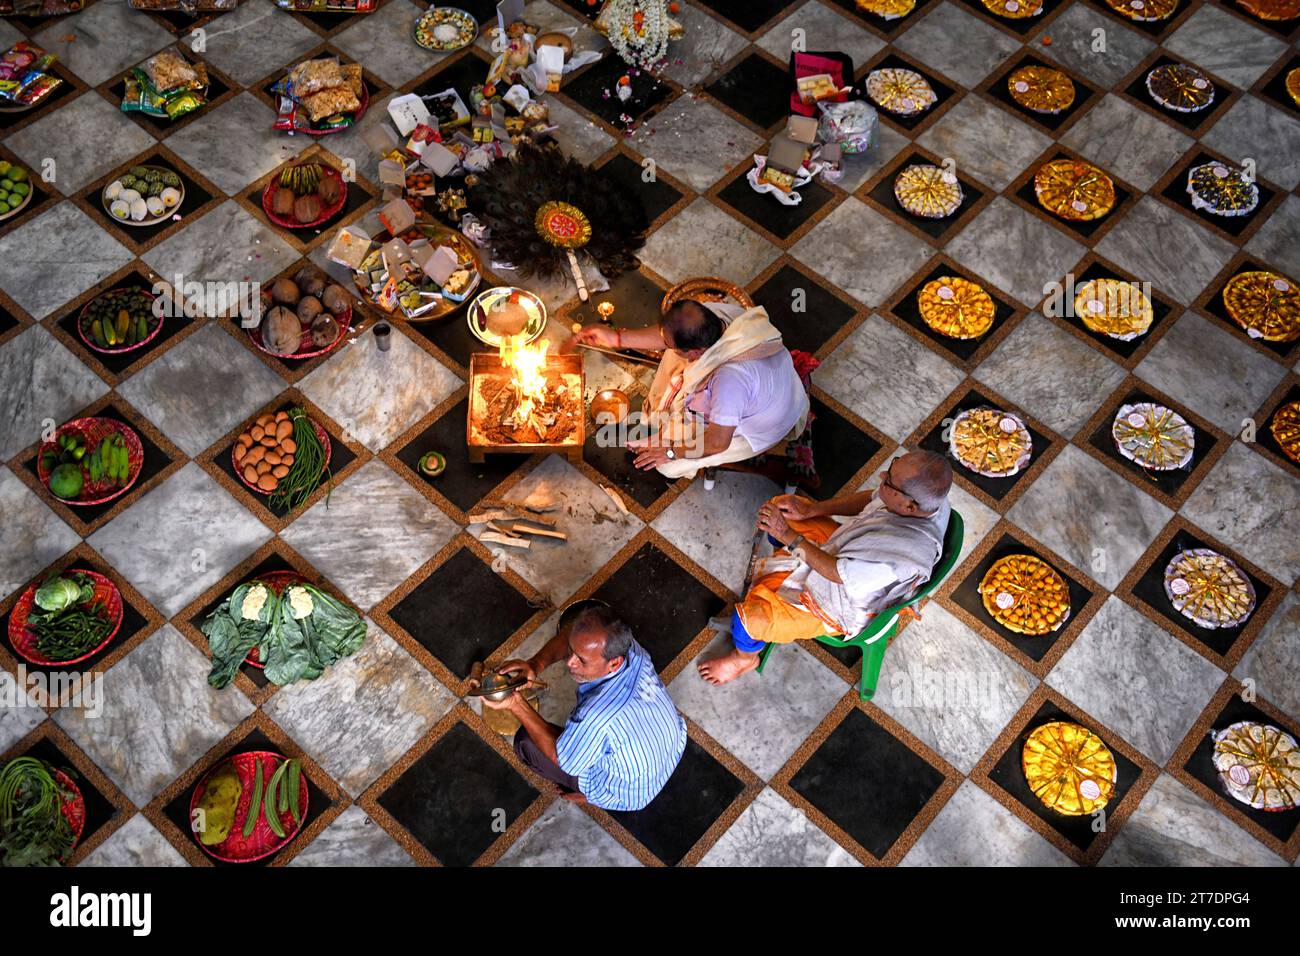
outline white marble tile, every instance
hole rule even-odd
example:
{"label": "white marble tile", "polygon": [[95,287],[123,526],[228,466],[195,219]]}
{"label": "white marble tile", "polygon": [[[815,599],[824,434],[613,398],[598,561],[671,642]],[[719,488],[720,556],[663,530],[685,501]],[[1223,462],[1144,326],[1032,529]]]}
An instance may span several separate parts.
{"label": "white marble tile", "polygon": [[1245,248],[1250,253],[1263,259],[1265,263],[1290,275],[1300,275],[1300,196],[1287,196],[1246,244]]}
{"label": "white marble tile", "polygon": [[88,6],[73,15],[56,17],[35,36],[35,42],[52,54],[90,86],[95,87],[174,42],[172,34],[150,18],[142,16],[125,2],[100,2]]}
{"label": "white marble tile", "polygon": [[735,593],[739,593],[747,575],[758,509],[765,501],[782,492],[782,488],[766,476],[740,473],[721,473],[713,490],[705,491],[702,481],[694,482],[652,523],[652,527]]}
{"label": "white marble tile", "polygon": [[14,744],[46,719],[46,715],[41,705],[42,701],[32,696],[23,682],[7,670],[0,669],[0,701],[4,702],[0,709],[0,752],[6,751]]}
{"label": "white marble tile", "polygon": [[1252,94],[1246,94],[1231,106],[1201,139],[1205,145],[1239,162],[1249,158],[1255,160],[1257,176],[1291,190],[1300,184],[1300,151],[1295,147],[1300,140],[1300,120]]}
{"label": "white marble tile", "polygon": [[922,612],[922,620],[910,622],[888,647],[874,704],[895,719],[962,772],[968,774],[1039,682],[998,648],[982,638],[944,608],[932,602]]}
{"label": "white marble tile", "polygon": [[1102,352],[1065,331],[1035,311],[1022,320],[976,369],[975,377],[1063,436],[1069,438],[1076,433],[1126,377],[1126,371]]}
{"label": "white marble tile", "polygon": [[1200,7],[1189,17],[1163,42],[1169,51],[1243,89],[1251,86],[1278,58],[1288,47],[1284,40],[1249,22],[1244,17],[1234,16],[1221,7],[1212,4]]}
{"label": "white marble tile", "polygon": [[1171,510],[1073,445],[1066,446],[1029,487],[1008,513],[1009,520],[1033,535],[1109,589],[1114,589],[1172,516]]}
{"label": "white marble tile", "polygon": [[354,799],[390,767],[457,701],[450,691],[373,622],[368,621],[366,642],[355,654],[331,666],[318,679],[283,687],[264,706],[263,710],[314,758]]}
{"label": "white marble tile", "polygon": [[1159,765],[1165,765],[1224,679],[1224,672],[1117,597],[1110,596],[1047,676],[1048,684]]}
{"label": "white marble tile", "polygon": [[966,225],[944,250],[955,260],[1032,308],[1046,295],[1048,283],[1057,283],[1084,255],[1086,248],[1066,233],[1000,195]]}
{"label": "white marble tile", "polygon": [[0,523],[0,596],[5,596],[31,583],[33,576],[78,544],[80,538],[55,513],[6,467],[0,466],[0,514],[5,518]]}
{"label": "white marble tile", "polygon": [[348,343],[302,380],[298,386],[306,396],[339,424],[347,434],[377,453],[438,405],[462,384],[456,375],[418,346],[398,328],[393,329],[389,351],[380,351],[372,334],[365,334]]}
{"label": "white marble tile", "polygon": [[696,668],[697,662],[720,656],[732,648],[730,635],[719,635],[669,684],[669,692],[679,709],[763,779],[771,779],[843,695],[848,685],[814,656],[796,645],[777,647],[769,657],[763,674],[751,673],[731,683],[716,686],[703,680]]}
{"label": "white marble tile", "polygon": [[1007,866],[1026,867],[1071,866],[1069,858],[968,779],[959,788],[900,862],[902,866]]}
{"label": "white marble tile", "polygon": [[558,127],[554,135],[564,153],[586,163],[592,163],[611,148],[615,143],[615,139],[596,123],[554,97],[549,97],[546,101],[548,108],[548,123]]}
{"label": "white marble tile", "polygon": [[[215,107],[209,107],[195,121],[168,137],[167,146],[226,194],[233,195],[307,147],[301,138],[273,129],[276,117],[274,110],[249,92],[244,91]],[[296,21],[277,9],[274,14],[296,25]],[[224,16],[238,16],[238,12]]]}
{"label": "white marble tile", "polygon": [[417,864],[388,833],[368,816],[359,805],[353,804],[334,820],[310,843],[289,862],[290,867],[413,867]]}
{"label": "white marble tile", "polygon": [[1166,867],[1214,867],[1237,866],[1263,867],[1286,866],[1286,862],[1171,776],[1161,773],[1134,812],[1124,823],[1100,861],[1103,866]]}
{"label": "white marble tile", "polygon": [[[132,254],[72,202],[63,202],[23,222],[5,236],[5,246],[23,250],[22,256],[0,256],[0,286],[24,309],[39,321],[131,261]],[[78,250],[75,257],[68,256],[71,248]]]}
{"label": "white marble tile", "polygon": [[53,161],[54,187],[65,196],[73,196],[109,171],[156,144],[155,138],[134,123],[124,122],[119,108],[93,91],[88,91],[59,106],[7,138],[6,146],[31,168],[43,171],[49,159]]}
{"label": "white marble tile", "polygon": [[944,1],[929,8],[920,19],[900,35],[895,46],[914,59],[966,87],[975,87],[1021,47],[1018,41],[955,3]]}
{"label": "white marble tile", "polygon": [[[1031,41],[1033,49],[1104,87],[1112,87],[1133,70],[1155,46],[1154,42],[1138,31],[1120,23],[1119,18],[1090,4],[1074,3],[1067,6],[1036,33]],[[1050,45],[1044,45],[1041,38],[1048,34],[1052,41]],[[1104,45],[1097,43],[1099,36],[1104,38]]]}
{"label": "white marble tile", "polygon": [[271,532],[196,464],[190,462],[87,538],[87,542],[169,619],[271,537]]}
{"label": "white marble tile", "polygon": [[287,16],[269,0],[246,0],[235,10],[224,14],[206,28],[204,56],[236,81],[247,86],[268,77],[278,66],[291,67],[306,53],[321,42],[320,36],[292,16]]}
{"label": "white marble tile", "polygon": [[958,386],[966,374],[934,351],[878,315],[873,314],[839,345],[813,374],[814,383],[876,428],[897,441],[902,441],[915,430],[934,408]]}
{"label": "white marble tile", "polygon": [[699,865],[706,867],[858,867],[858,861],[807,818],[806,814],[769,788],[765,788],[701,859]]}
{"label": "white marble tile", "polygon": [[[931,246],[855,197],[849,197],[790,248],[791,255],[869,308],[878,308],[935,253]],[[889,249],[888,257],[879,255],[879,250]]]}
{"label": "white marble tile", "polygon": [[334,36],[331,42],[352,61],[363,64],[364,70],[391,87],[400,87],[413,80],[441,60],[443,56],[416,46],[411,41],[416,21],[430,8],[407,0],[391,0],[370,14],[356,18],[356,22]]}
{"label": "white marble tile", "polygon": [[1114,93],[1106,93],[1099,103],[1092,105],[1061,139],[1062,143],[1121,179],[1142,190],[1149,190],[1193,143],[1193,139],[1175,126],[1139,109]]}
{"label": "white marble tile", "polygon": [[184,857],[153,825],[144,815],[136,814],[115,831],[80,863],[79,867],[180,867],[189,865]]}
{"label": "white marble tile", "polygon": [[97,716],[92,711],[65,707],[56,712],[55,720],[135,805],[144,806],[255,709],[244,694],[231,686],[218,691],[207,684],[210,660],[168,624],[144,641],[103,675],[103,712]]}
{"label": "white marble tile", "polygon": [[1183,314],[1135,368],[1137,375],[1230,434],[1240,433],[1245,419],[1257,411],[1285,374],[1285,367],[1253,347],[1245,338],[1189,310]]}
{"label": "white marble tile", "polygon": [[722,67],[738,54],[747,44],[745,37],[702,11],[699,7],[683,5],[673,17],[684,27],[684,36],[670,45],[662,75],[687,89],[711,80],[720,74]]}
{"label": "white marble tile", "polygon": [[119,386],[118,392],[149,419],[188,456],[195,457],[271,401],[286,387],[282,379],[235,341],[221,325],[208,323]]}
{"label": "white marble tile", "polygon": [[514,867],[636,867],[642,864],[587,814],[571,803],[563,799],[554,801],[498,861],[497,866]]}
{"label": "white marble tile", "polygon": [[3,401],[3,410],[0,414],[0,460],[7,460],[42,439],[46,428],[60,425],[108,391],[108,386],[65,346],[42,326],[31,326],[0,347],[0,397]]}
{"label": "white marble tile", "polygon": [[629,145],[643,156],[653,159],[658,167],[700,192],[706,191],[729,169],[748,159],[765,144],[762,138],[725,114],[706,100],[681,96],[644,122],[629,140]]}
{"label": "white marble tile", "polygon": [[1198,526],[1232,547],[1286,584],[1300,579],[1300,506],[1300,481],[1264,456],[1238,442],[1234,442],[1185,503],[1181,513]]}
{"label": "white marble tile", "polygon": [[698,198],[651,235],[639,255],[642,263],[672,283],[703,274],[717,276],[743,285],[767,267],[779,255],[777,247],[704,198]]}
{"label": "white marble tile", "polygon": [[[528,550],[491,545],[490,550],[503,556],[505,565],[517,573],[559,606],[645,526],[635,515],[624,515],[601,489],[559,455],[550,455],[503,496],[507,501],[522,502],[529,500],[550,502],[557,507],[546,516],[556,522],[557,529],[568,536],[567,540],[534,538]],[[476,538],[488,529],[485,524],[471,526],[469,530]]]}
{"label": "white marble tile", "polygon": [[1253,680],[1258,695],[1300,720],[1300,683],[1294,677],[1300,673],[1300,593],[1292,589],[1286,596],[1271,618],[1265,625],[1233,671],[1234,676],[1242,680]]}
{"label": "white marble tile", "polygon": [[916,139],[920,145],[941,157],[954,159],[958,173],[998,190],[1005,188],[1052,142],[1048,136],[981,97],[966,95]]}
{"label": "white marble tile", "polygon": [[334,488],[329,501],[320,500],[281,534],[281,538],[310,562],[364,611],[388,595],[459,531],[456,525],[381,461],[374,458]]}

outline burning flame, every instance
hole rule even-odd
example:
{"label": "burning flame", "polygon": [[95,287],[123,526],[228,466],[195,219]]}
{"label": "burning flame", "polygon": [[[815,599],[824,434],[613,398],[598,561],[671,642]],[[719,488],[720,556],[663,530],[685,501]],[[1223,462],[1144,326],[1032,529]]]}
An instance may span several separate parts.
{"label": "burning flame", "polygon": [[529,421],[536,407],[544,400],[547,380],[544,371],[549,343],[544,340],[536,344],[515,346],[509,340],[500,347],[500,356],[503,363],[511,369],[511,383],[519,400],[513,417],[520,423]]}

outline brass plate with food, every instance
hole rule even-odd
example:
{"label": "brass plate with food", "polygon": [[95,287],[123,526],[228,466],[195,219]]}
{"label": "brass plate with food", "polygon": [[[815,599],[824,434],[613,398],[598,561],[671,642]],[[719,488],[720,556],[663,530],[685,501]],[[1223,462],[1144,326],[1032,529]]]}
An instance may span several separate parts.
{"label": "brass plate with food", "polygon": [[470,45],[478,37],[479,25],[473,16],[464,10],[452,7],[434,7],[425,12],[416,22],[414,28],[414,39],[418,46],[440,53],[452,52]]}
{"label": "brass plate with food", "polygon": [[410,245],[423,242],[434,247],[448,247],[456,254],[457,267],[440,287],[413,261],[400,265],[401,275],[394,279],[385,268],[383,246],[390,237],[386,232],[372,237],[371,249],[354,275],[354,281],[366,300],[385,312],[413,323],[425,322],[441,318],[456,310],[475,292],[481,282],[481,269],[477,248],[459,232],[434,223],[419,222],[400,237]]}
{"label": "brass plate with food", "polygon": [[1112,210],[1116,201],[1116,193],[1113,181],[1105,172],[1091,163],[1069,159],[1056,159],[1043,164],[1034,175],[1034,189],[1039,202],[1044,208],[1066,220],[1075,221],[1091,221],[1102,217]]}
{"label": "brass plate with food", "polygon": [[177,212],[185,197],[185,184],[178,174],[168,167],[157,165],[139,165],[133,167],[125,174],[107,184],[102,191],[101,200],[104,209],[116,222],[133,227],[148,227],[164,222]]}
{"label": "brass plate with food", "polygon": [[1139,402],[1121,405],[1112,423],[1112,437],[1120,453],[1143,468],[1155,471],[1164,471],[1186,468],[1192,460],[1195,447],[1195,430],[1182,415],[1170,408],[1151,402]]}
{"label": "brass plate with food", "polygon": [[994,300],[979,284],[958,276],[940,276],[926,284],[918,293],[918,307],[922,320],[934,331],[953,339],[976,339],[987,333],[992,327],[996,312]]}
{"label": "brass plate with food", "polygon": [[1300,0],[1237,0],[1238,4],[1242,9],[1261,20],[1272,22],[1281,22],[1295,19],[1300,16]]}
{"label": "brass plate with food", "polygon": [[856,6],[860,11],[877,16],[885,20],[894,20],[906,16],[915,8],[917,0],[856,0]]}
{"label": "brass plate with food", "polygon": [[1110,278],[1100,278],[1086,281],[1075,288],[1074,313],[1089,330],[1122,341],[1130,341],[1145,333],[1154,321],[1154,312],[1151,302],[1136,283]]}
{"label": "brass plate with food", "polygon": [[467,321],[471,332],[477,339],[494,348],[509,344],[517,345],[530,343],[543,333],[547,319],[547,309],[541,298],[528,290],[510,286],[501,286],[484,290],[473,301],[467,311]]}
{"label": "brass plate with food", "polygon": [[1031,554],[1018,553],[1008,555],[996,561],[983,576],[978,589],[985,609],[995,622],[1010,631],[1031,636],[1041,636],[1059,629],[1070,613],[1070,597],[1066,582],[1058,572],[1043,560]]}
{"label": "brass plate with food", "polygon": [[1300,293],[1291,281],[1279,274],[1263,270],[1243,272],[1233,277],[1223,289],[1222,296],[1228,315],[1252,338],[1261,338],[1266,341],[1288,343],[1300,338]]}
{"label": "brass plate with food", "polygon": [[961,411],[952,422],[949,444],[951,456],[974,473],[987,477],[1000,478],[1014,476],[1029,463],[1032,453],[1032,437],[1023,421],[1017,415],[997,408],[984,406]]}
{"label": "brass plate with food", "polygon": [[1051,721],[1036,728],[1028,735],[1022,751],[1022,768],[1029,787],[1047,809],[1064,816],[1081,816],[1091,814],[1105,807],[1113,796],[1117,777],[1117,764],[1111,751],[1098,736],[1079,724],[1065,721]]}
{"label": "brass plate with food", "polygon": [[1184,549],[1174,556],[1164,570],[1164,591],[1175,610],[1201,627],[1211,629],[1236,627],[1245,623],[1253,613],[1256,603],[1256,593],[1252,582],[1236,563],[1226,556],[1208,548]]}
{"label": "brass plate with food", "polygon": [[1212,760],[1224,790],[1232,798],[1255,809],[1271,812],[1294,810],[1300,805],[1300,750],[1294,737],[1277,726],[1255,721],[1238,721],[1219,731],[1210,732],[1214,743]]}

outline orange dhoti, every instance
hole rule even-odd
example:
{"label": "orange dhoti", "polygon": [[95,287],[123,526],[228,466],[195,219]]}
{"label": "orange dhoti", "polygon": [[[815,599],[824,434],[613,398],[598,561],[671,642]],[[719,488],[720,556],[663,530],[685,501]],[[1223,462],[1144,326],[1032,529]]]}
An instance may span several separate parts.
{"label": "orange dhoti", "polygon": [[[786,643],[840,633],[839,626],[824,615],[804,594],[799,605],[792,604],[779,595],[779,590],[792,571],[788,570],[773,570],[759,575],[734,611],[752,640],[765,643]],[[788,521],[790,528],[812,544],[823,545],[840,524],[830,517],[817,517],[813,519]],[[783,548],[776,553],[776,558],[789,553]]]}

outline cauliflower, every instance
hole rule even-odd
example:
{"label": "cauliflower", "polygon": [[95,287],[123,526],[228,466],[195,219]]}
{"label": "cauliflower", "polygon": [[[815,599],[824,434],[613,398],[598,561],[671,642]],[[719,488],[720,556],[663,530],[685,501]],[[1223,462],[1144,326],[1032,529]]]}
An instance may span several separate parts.
{"label": "cauliflower", "polygon": [[259,620],[261,612],[269,597],[268,589],[259,583],[248,590],[241,607],[241,617],[245,620]]}
{"label": "cauliflower", "polygon": [[310,615],[315,607],[310,594],[303,587],[292,587],[288,589],[287,595],[293,618],[301,619]]}

